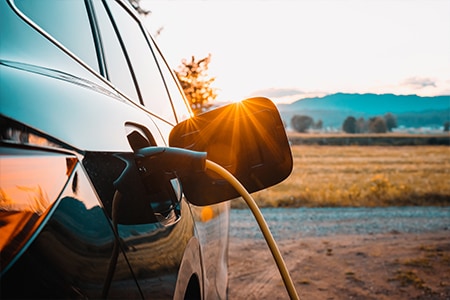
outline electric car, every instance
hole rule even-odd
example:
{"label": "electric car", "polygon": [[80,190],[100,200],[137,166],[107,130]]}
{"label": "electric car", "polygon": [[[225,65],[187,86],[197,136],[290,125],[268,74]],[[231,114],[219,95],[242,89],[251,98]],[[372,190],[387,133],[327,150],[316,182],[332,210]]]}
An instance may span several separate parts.
{"label": "electric car", "polygon": [[230,172],[251,192],[276,184],[288,176],[292,167],[292,159],[282,123],[277,110],[268,99],[257,98],[226,106],[194,117],[176,80],[158,48],[131,6],[125,1],[101,0],[0,0],[0,112],[1,132],[0,155],[0,220],[1,298],[86,298],[225,299],[227,291],[227,268],[229,200],[240,196],[226,180],[204,166],[207,160],[214,161]]}

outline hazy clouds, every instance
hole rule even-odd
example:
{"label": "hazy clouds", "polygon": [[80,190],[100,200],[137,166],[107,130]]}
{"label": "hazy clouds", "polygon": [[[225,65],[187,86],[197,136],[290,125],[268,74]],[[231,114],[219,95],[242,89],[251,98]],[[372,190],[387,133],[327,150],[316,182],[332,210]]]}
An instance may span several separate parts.
{"label": "hazy clouds", "polygon": [[436,81],[430,78],[422,77],[409,77],[411,78],[407,78],[403,83],[403,85],[405,85],[411,88],[416,89],[421,89],[427,87],[437,87]]}

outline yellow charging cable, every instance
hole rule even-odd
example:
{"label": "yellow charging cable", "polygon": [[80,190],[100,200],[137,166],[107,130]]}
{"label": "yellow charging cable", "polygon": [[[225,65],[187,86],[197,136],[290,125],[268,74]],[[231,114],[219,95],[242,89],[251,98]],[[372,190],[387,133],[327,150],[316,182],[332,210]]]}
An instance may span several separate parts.
{"label": "yellow charging cable", "polygon": [[281,253],[262,214],[253,198],[239,181],[228,171],[219,165],[209,160],[206,160],[206,168],[216,173],[221,176],[231,184],[244,199],[252,212],[262,232],[276,263],[288,293],[291,299],[300,299],[298,295],[285,263],[281,255]]}

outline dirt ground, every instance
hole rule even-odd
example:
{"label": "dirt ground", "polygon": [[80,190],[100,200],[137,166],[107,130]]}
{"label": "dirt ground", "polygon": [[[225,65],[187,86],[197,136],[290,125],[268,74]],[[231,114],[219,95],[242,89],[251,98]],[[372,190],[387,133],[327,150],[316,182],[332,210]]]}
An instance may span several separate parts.
{"label": "dirt ground", "polygon": [[[301,299],[450,299],[450,232],[445,230],[438,232],[413,234],[393,232],[373,235],[344,235],[321,237],[306,237],[300,240],[287,240],[279,242],[279,247],[286,262],[299,295]],[[285,299],[289,298],[273,259],[264,240],[231,238],[229,256],[229,299]]]}

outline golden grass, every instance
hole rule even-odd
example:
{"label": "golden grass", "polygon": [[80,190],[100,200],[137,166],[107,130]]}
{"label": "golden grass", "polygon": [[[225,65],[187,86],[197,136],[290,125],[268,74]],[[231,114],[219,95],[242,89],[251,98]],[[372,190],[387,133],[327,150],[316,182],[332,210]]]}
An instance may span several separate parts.
{"label": "golden grass", "polygon": [[[450,205],[450,146],[404,146],[400,147],[386,146],[292,146],[294,167],[290,176],[283,182],[273,187],[253,194],[254,198],[261,207],[304,207],[347,206],[362,207],[416,205]],[[233,202],[232,207],[243,207],[243,202]]]}
{"label": "golden grass", "polygon": [[424,289],[426,288],[424,280],[421,279],[416,273],[416,271],[412,270],[405,271],[403,270],[398,270],[394,278],[390,278],[389,281],[399,281],[401,285],[403,287],[411,285],[415,286],[415,287],[420,289]]}

